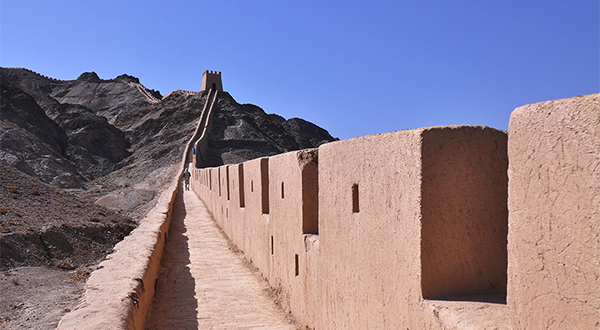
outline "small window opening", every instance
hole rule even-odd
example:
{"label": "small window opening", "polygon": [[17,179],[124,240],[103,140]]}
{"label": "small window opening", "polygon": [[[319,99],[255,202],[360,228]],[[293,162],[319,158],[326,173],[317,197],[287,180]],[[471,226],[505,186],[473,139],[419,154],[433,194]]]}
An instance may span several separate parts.
{"label": "small window opening", "polygon": [[251,192],[253,192],[253,179],[251,182]]}
{"label": "small window opening", "polygon": [[297,254],[295,254],[295,276],[299,276],[299,255]]}
{"label": "small window opening", "polygon": [[284,182],[282,182],[281,185],[281,197],[283,200],[284,196]]}
{"label": "small window opening", "polygon": [[358,184],[354,184],[352,187],[352,209],[353,213],[358,213],[359,211],[359,189]]}
{"label": "small window opening", "polygon": [[272,235],[271,237],[271,255],[273,255],[274,251],[274,239]]}

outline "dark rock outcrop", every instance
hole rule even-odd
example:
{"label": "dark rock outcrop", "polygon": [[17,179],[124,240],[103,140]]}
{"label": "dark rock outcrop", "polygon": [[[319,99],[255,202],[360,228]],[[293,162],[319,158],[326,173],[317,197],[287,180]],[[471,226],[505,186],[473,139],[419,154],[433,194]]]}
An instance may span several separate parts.
{"label": "dark rock outcrop", "polygon": [[79,81],[85,81],[96,82],[100,82],[101,80],[98,75],[94,72],[93,71],[91,72],[85,72],[80,75],[77,79]]}
{"label": "dark rock outcrop", "polygon": [[327,131],[313,124],[297,118],[293,118],[289,120],[274,114],[266,114],[261,108],[251,104],[238,104],[227,92],[220,94],[212,121],[212,127],[209,137],[209,150],[207,158],[203,166],[217,166],[230,163],[239,163],[251,159],[268,156],[295,150],[317,147],[321,144],[335,140]]}
{"label": "dark rock outcrop", "polygon": [[[75,80],[58,80],[41,75],[30,70],[0,68],[1,103],[0,112],[0,165],[3,175],[0,179],[0,243],[2,250],[0,268],[28,265],[48,265],[58,267],[75,267],[102,257],[136,225],[133,221],[141,218],[175,175],[185,146],[193,134],[207,98],[207,93],[175,91],[163,98],[160,92],[145,88],[135,76],[123,75],[105,81],[93,72],[84,73]],[[259,107],[249,104],[239,104],[225,91],[218,96],[212,119],[212,129],[209,136],[209,159],[203,166],[217,166],[319,145],[334,140],[324,129],[298,118],[288,120],[273,114],[267,114]]]}
{"label": "dark rock outcrop", "polygon": [[[65,188],[79,188],[92,198],[112,195],[110,207],[131,209],[131,203],[121,196],[147,196],[139,199],[142,204],[147,201],[149,194],[154,196],[166,168],[179,162],[185,145],[194,132],[208,93],[173,92],[163,98],[159,92],[148,89],[139,83],[139,79],[125,74],[109,80],[100,79],[95,72],[85,72],[75,80],[55,80],[26,69],[12,69],[0,68],[2,79],[2,131],[0,160],[46,182]],[[209,157],[204,166],[216,166],[306,148],[312,148],[334,139],[324,129],[298,118],[288,120],[273,114],[267,114],[259,107],[249,104],[238,104],[227,92],[221,92],[214,110],[209,141]],[[122,205],[117,205],[119,200],[123,200]]]}

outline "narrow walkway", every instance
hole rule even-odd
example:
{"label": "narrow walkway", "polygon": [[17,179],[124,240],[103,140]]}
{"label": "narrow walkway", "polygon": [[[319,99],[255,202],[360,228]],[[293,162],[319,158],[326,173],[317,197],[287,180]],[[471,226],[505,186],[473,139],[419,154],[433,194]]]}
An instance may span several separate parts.
{"label": "narrow walkway", "polygon": [[267,284],[251,271],[239,255],[229,249],[228,241],[219,230],[203,202],[190,190],[178,195],[174,207],[174,213],[163,257],[156,296],[147,321],[146,329],[298,329],[287,321],[284,314],[274,303],[267,293]]}

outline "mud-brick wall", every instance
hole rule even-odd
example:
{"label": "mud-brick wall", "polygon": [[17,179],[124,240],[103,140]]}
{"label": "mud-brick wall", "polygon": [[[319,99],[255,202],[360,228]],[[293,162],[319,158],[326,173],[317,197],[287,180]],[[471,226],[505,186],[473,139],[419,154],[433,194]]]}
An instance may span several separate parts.
{"label": "mud-brick wall", "polygon": [[244,179],[244,164],[236,164],[234,165],[228,165],[231,184],[230,189],[229,214],[229,218],[226,224],[222,227],[229,238],[239,246],[239,243],[244,241],[245,223],[245,214],[246,210],[245,205],[245,195],[244,188],[245,184]]}
{"label": "mud-brick wall", "polygon": [[435,320],[422,305],[422,299],[506,292],[506,245],[507,219],[506,200],[507,180],[506,133],[492,128],[465,126],[450,126],[418,129],[368,136],[326,144],[319,148],[319,262],[317,272],[320,286],[316,290],[324,297],[317,329],[423,329],[435,326]]}
{"label": "mud-brick wall", "polygon": [[410,313],[412,304],[420,302],[420,242],[421,130],[408,130],[362,137],[322,145],[319,150],[319,247],[320,257],[317,273],[320,280],[318,290],[323,295],[321,312],[316,329],[382,329],[425,328],[420,313]]}
{"label": "mud-brick wall", "polygon": [[193,188],[209,207],[219,225],[283,297],[283,303],[303,325],[316,329],[386,329],[439,327],[432,312],[423,305],[423,299],[506,292],[507,174],[506,133],[485,127],[453,126],[417,129],[363,137],[326,144],[315,150],[304,150],[217,168],[194,170]]}
{"label": "mud-brick wall", "polygon": [[509,272],[508,303],[515,329],[600,329],[600,94],[583,96],[523,106],[515,110],[510,118],[508,153],[510,161],[509,172],[509,223],[508,268]]}

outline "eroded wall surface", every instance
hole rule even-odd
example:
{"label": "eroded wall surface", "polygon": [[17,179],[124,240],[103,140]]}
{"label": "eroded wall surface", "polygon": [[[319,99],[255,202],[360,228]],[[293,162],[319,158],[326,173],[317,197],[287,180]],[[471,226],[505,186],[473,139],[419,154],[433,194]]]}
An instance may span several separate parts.
{"label": "eroded wall surface", "polygon": [[440,329],[440,322],[424,302],[426,297],[451,299],[456,295],[506,293],[506,198],[507,182],[506,133],[495,129],[472,126],[450,126],[401,131],[363,137],[326,144],[315,150],[304,150],[217,168],[195,170],[193,188],[208,205],[219,225],[260,271],[282,298],[284,307],[290,310],[300,323],[313,329]]}
{"label": "eroded wall surface", "polygon": [[319,148],[319,214],[320,260],[318,272],[322,285],[319,289],[325,298],[319,328],[370,329],[426,328],[438,326],[436,319],[422,304],[425,298],[442,298],[452,300],[455,296],[506,292],[506,167],[506,133],[491,128],[467,126],[450,126],[417,129],[362,137],[328,144]]}
{"label": "eroded wall surface", "polygon": [[515,329],[600,329],[600,93],[524,106],[515,110],[511,118],[509,133],[481,126],[451,126],[423,128],[362,137],[325,144],[317,150],[299,151],[218,168],[195,170],[193,188],[207,204],[226,233],[277,291],[284,307],[303,325],[313,329],[457,329],[477,327],[477,322]]}
{"label": "eroded wall surface", "polygon": [[583,96],[523,106],[515,110],[510,118],[508,152],[510,161],[509,172],[508,301],[515,329],[600,329],[600,94]]}

